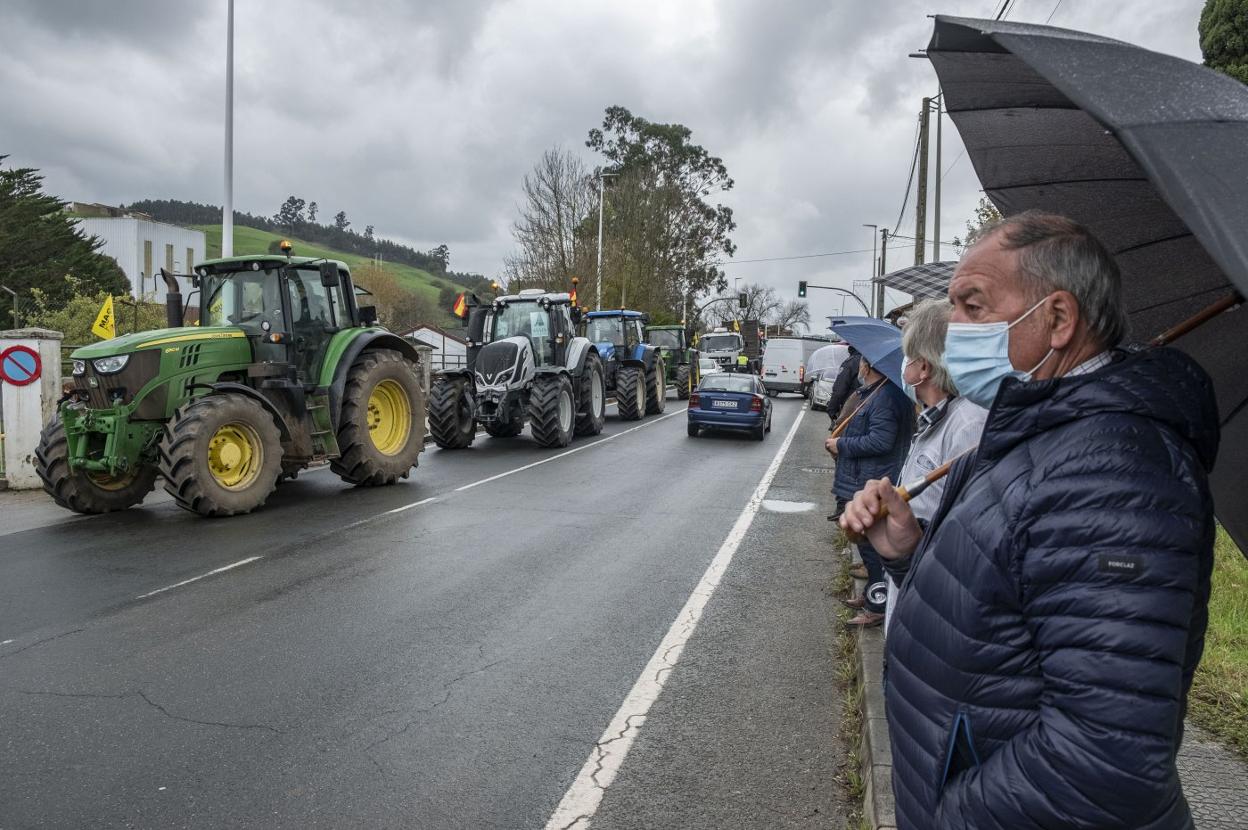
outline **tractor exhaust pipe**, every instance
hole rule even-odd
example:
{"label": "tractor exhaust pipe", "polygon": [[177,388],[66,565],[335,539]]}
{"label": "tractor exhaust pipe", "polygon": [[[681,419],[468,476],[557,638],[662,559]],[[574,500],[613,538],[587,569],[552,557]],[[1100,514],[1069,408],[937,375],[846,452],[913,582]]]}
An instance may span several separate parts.
{"label": "tractor exhaust pipe", "polygon": [[175,276],[162,267],[160,270],[160,274],[165,283],[167,289],[166,304],[166,311],[167,325],[171,328],[178,328],[184,326],[184,312],[179,284]]}

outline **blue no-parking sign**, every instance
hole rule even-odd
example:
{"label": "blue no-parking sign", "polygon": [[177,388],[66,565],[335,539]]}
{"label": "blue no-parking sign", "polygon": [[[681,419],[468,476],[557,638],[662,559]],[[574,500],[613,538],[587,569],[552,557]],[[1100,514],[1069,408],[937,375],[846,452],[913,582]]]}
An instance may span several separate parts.
{"label": "blue no-parking sign", "polygon": [[23,386],[34,382],[41,376],[41,362],[38,352],[26,346],[16,344],[0,353],[0,380],[15,386]]}

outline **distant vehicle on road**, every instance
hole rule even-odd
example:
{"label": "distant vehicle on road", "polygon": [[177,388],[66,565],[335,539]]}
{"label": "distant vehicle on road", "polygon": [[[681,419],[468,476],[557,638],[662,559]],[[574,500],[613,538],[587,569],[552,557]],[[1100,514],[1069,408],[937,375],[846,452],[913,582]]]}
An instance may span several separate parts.
{"label": "distant vehicle on road", "polygon": [[714,359],[703,357],[699,359],[699,370],[702,377],[712,374],[718,373],[722,371],[719,365]]}
{"label": "distant vehicle on road", "polygon": [[667,385],[676,389],[678,398],[685,401],[699,382],[701,375],[697,370],[699,365],[699,353],[688,346],[685,326],[677,325],[646,326],[645,333],[649,344],[660,350],[666,370]]}
{"label": "distant vehicle on road", "polygon": [[603,360],[607,389],[613,392],[617,403],[617,412],[622,420],[639,420],[647,414],[660,414],[665,408],[667,379],[663,353],[660,349],[646,342],[642,329],[649,317],[639,311],[620,309],[589,312],[584,315],[583,326],[584,336],[595,345]]}
{"label": "distant vehicle on road", "polygon": [[749,432],[754,439],[762,441],[771,428],[772,416],[772,402],[768,399],[764,385],[756,375],[722,372],[704,377],[697,390],[691,394],[688,406],[688,436],[697,437],[702,429],[719,429]]}
{"label": "distant vehicle on road", "polygon": [[822,338],[790,337],[772,337],[767,341],[762,360],[762,377],[768,393],[789,392],[801,393],[804,397],[809,396],[811,380],[807,376],[807,361],[820,348],[828,345],[828,341]]}
{"label": "distant vehicle on road", "polygon": [[844,361],[848,356],[848,345],[841,343],[821,347],[813,354],[807,364],[807,376],[811,384],[811,408],[817,410],[826,409],[838,373]]}

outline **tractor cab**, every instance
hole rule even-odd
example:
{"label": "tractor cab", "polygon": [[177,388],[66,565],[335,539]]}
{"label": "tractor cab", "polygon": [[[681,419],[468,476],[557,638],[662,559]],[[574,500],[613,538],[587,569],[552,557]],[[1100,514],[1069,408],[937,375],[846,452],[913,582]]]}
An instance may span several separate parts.
{"label": "tractor cab", "polygon": [[537,289],[525,289],[517,294],[498,298],[485,311],[482,327],[482,343],[487,344],[522,336],[528,340],[536,367],[547,367],[564,364],[567,346],[575,335],[570,296],[566,294],[553,294]]}
{"label": "tractor cab", "polygon": [[646,341],[643,335],[643,327],[646,321],[646,316],[639,311],[620,310],[598,311],[586,313],[584,326],[587,339],[596,344],[605,361],[610,361],[618,355],[621,359],[634,357],[638,346]]}
{"label": "tractor cab", "polygon": [[297,381],[306,388],[316,386],[331,339],[340,331],[371,323],[376,317],[372,307],[357,308],[349,272],[341,262],[274,256],[252,256],[215,260],[201,265],[195,270],[199,286],[200,325],[204,327],[236,327],[252,342],[256,363],[293,366]]}

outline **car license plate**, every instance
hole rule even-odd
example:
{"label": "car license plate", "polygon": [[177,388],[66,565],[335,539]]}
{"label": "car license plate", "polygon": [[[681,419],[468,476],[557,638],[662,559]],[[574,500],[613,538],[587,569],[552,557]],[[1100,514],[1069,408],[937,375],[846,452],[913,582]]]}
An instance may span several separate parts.
{"label": "car license plate", "polygon": [[712,402],[713,408],[736,409],[738,404],[734,401],[726,400],[716,400]]}

